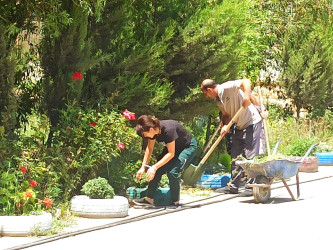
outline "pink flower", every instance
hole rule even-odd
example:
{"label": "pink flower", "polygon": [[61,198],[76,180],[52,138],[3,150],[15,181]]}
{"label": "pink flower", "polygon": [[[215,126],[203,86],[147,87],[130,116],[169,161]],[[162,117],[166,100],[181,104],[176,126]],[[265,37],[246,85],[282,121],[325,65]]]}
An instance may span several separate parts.
{"label": "pink flower", "polygon": [[125,148],[125,144],[122,142],[120,142],[117,146],[120,150],[124,150]]}
{"label": "pink flower", "polygon": [[124,109],[123,116],[129,120],[136,120],[136,118],[135,113],[130,112],[126,109],[125,111]]}
{"label": "pink flower", "polygon": [[94,127],[98,124],[95,122],[90,122],[90,124],[88,124],[92,127]]}
{"label": "pink flower", "polygon": [[72,79],[75,81],[83,79],[82,78],[82,74],[78,72],[75,72],[72,77]]}
{"label": "pink flower", "polygon": [[69,126],[68,125],[66,129],[69,130],[72,128]]}
{"label": "pink flower", "polygon": [[27,172],[27,168],[26,168],[23,166],[19,166],[19,168],[22,173],[26,173]]}
{"label": "pink flower", "polygon": [[42,201],[45,205],[46,207],[50,207],[52,204],[52,200],[48,198],[44,198],[44,200]]}
{"label": "pink flower", "polygon": [[27,191],[24,192],[24,193],[26,197],[31,198],[29,197],[33,197],[32,196],[31,192]]}
{"label": "pink flower", "polygon": [[31,188],[33,188],[37,186],[37,182],[33,180],[31,180],[29,181]]}

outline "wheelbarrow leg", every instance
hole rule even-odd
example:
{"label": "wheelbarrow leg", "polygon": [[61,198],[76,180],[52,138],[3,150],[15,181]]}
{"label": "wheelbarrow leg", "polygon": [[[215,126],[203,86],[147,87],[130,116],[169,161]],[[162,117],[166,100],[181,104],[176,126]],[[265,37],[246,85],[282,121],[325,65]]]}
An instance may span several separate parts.
{"label": "wheelbarrow leg", "polygon": [[285,180],[281,178],[281,180],[288,191],[291,197],[295,202],[296,200],[290,189]]}
{"label": "wheelbarrow leg", "polygon": [[299,179],[299,172],[297,172],[296,177],[297,191],[297,199],[299,199],[300,195]]}

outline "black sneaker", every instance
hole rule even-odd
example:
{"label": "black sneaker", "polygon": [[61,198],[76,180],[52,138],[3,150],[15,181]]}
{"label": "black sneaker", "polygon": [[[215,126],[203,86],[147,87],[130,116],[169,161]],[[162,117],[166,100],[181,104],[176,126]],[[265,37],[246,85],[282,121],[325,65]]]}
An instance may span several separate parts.
{"label": "black sneaker", "polygon": [[141,199],[136,199],[132,200],[132,202],[134,205],[141,206],[152,206],[154,205],[150,203],[144,198],[139,198]]}
{"label": "black sneaker", "polygon": [[182,208],[182,205],[178,203],[178,204],[173,203],[171,204],[170,205],[165,208],[167,209],[178,209]]}
{"label": "black sneaker", "polygon": [[246,190],[238,195],[241,197],[248,197],[253,196],[253,192],[252,189],[244,189]]}
{"label": "black sneaker", "polygon": [[219,193],[232,194],[238,194],[238,189],[236,188],[231,188],[228,186],[225,187],[216,189],[215,192]]}

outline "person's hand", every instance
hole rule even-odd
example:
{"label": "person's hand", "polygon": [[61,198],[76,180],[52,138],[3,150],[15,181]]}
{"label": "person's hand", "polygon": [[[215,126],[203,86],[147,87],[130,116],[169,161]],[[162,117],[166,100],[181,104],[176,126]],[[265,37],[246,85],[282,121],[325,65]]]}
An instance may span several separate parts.
{"label": "person's hand", "polygon": [[230,129],[229,130],[227,125],[224,125],[221,129],[221,134],[225,135],[226,134],[228,133]]}
{"label": "person's hand", "polygon": [[136,175],[136,178],[138,181],[142,179],[143,175],[145,172],[145,168],[143,165],[138,171]]}
{"label": "person's hand", "polygon": [[261,117],[264,119],[268,118],[269,112],[268,111],[264,111],[260,113]]}
{"label": "person's hand", "polygon": [[148,170],[146,176],[146,180],[149,182],[154,179],[156,171],[157,170],[155,166],[151,166]]}
{"label": "person's hand", "polygon": [[250,98],[245,96],[244,94],[244,97],[242,105],[244,108],[244,109],[248,107],[251,103]]}

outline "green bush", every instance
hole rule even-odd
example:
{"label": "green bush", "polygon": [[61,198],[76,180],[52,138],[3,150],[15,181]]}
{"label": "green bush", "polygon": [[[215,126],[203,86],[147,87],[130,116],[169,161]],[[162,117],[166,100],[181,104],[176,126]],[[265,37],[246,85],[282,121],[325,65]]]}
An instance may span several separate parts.
{"label": "green bush", "polygon": [[90,197],[91,198],[95,198],[99,199],[104,198],[109,199],[113,198],[115,194],[113,189],[112,187],[105,178],[97,177],[99,178],[92,179],[86,182],[83,186],[81,190],[81,192]]}
{"label": "green bush", "polygon": [[205,164],[204,166],[204,170],[206,174],[217,174],[230,173],[231,171],[231,156],[228,154],[220,154],[216,163],[214,164]]}
{"label": "green bush", "polygon": [[2,172],[0,176],[0,215],[18,215],[36,213],[49,209],[52,205],[52,201],[49,197],[45,197],[42,191],[42,185],[40,182],[36,181],[38,176],[32,171],[30,167],[24,166],[23,165],[17,166],[13,166],[9,163],[7,167],[7,171]]}
{"label": "green bush", "polygon": [[68,174],[63,171],[58,171],[63,168],[58,165],[65,166],[67,165],[64,157],[62,156],[68,151],[65,149],[60,149],[56,147],[49,148],[44,144],[47,140],[50,128],[50,123],[48,118],[44,115],[33,113],[32,115],[28,116],[26,122],[21,124],[19,129],[15,131],[17,135],[18,139],[15,144],[17,148],[17,153],[12,158],[13,165],[19,165],[26,166],[29,171],[29,175],[34,177],[34,180],[39,184],[36,188],[37,193],[40,198],[45,197],[49,198],[56,204],[60,203],[69,198],[69,195],[66,196],[60,179],[61,175]]}
{"label": "green bush", "polygon": [[269,116],[274,118],[276,120],[285,120],[288,118],[293,116],[293,111],[291,106],[287,104],[283,108],[281,105],[275,104],[270,104],[266,107],[269,112]]}
{"label": "green bush", "polygon": [[[54,205],[69,201],[71,197],[79,193],[84,183],[98,176],[106,177],[116,192],[125,194],[126,188],[133,185],[133,178],[139,165],[137,160],[142,159],[141,148],[141,139],[136,135],[132,121],[127,120],[121,113],[114,110],[110,111],[105,109],[95,110],[85,110],[75,105],[71,105],[63,111],[59,125],[53,128],[54,134],[51,148],[46,145],[50,129],[50,123],[47,117],[36,113],[27,117],[27,121],[21,124],[20,128],[16,130],[17,140],[12,142],[2,132],[0,140],[0,173],[7,173],[0,176],[0,210],[9,214],[20,214],[45,208],[42,202],[45,198],[51,199]],[[35,200],[29,199],[22,207],[23,202],[18,197],[30,186],[26,183],[31,179],[39,184],[32,190]],[[18,166],[25,166],[29,171],[24,175],[18,170]]]}
{"label": "green bush", "polygon": [[332,135],[333,135],[330,123],[329,117],[325,117],[318,119],[308,120],[310,119],[295,119],[294,117],[290,117],[284,120],[278,120],[274,117],[270,115],[269,119],[268,128],[268,132],[271,150],[271,152],[279,138],[283,140],[277,152],[286,155],[294,155],[301,156],[305,154],[307,150],[312,144],[319,143],[319,145],[311,152],[310,156],[315,154],[317,152],[324,152],[330,151],[333,145]]}
{"label": "green bush", "polygon": [[[302,156],[306,155],[305,154],[311,146],[312,145],[317,143],[318,142],[316,138],[303,137],[299,137],[290,144],[286,146],[285,153],[285,155]],[[309,156],[313,156],[316,151],[316,148],[312,150]]]}
{"label": "green bush", "polygon": [[[130,122],[120,113],[114,110],[100,109],[95,110],[89,109],[85,110],[75,105],[68,105],[66,110],[61,111],[61,120],[54,135],[53,150],[57,148],[63,152],[58,160],[57,172],[59,173],[60,181],[63,186],[63,190],[70,196],[77,194],[80,190],[83,184],[90,179],[102,176],[108,179],[117,192],[124,188],[131,176],[132,172],[132,166],[140,154],[140,146],[138,138],[133,127]],[[129,169],[125,166],[130,165]]]}

